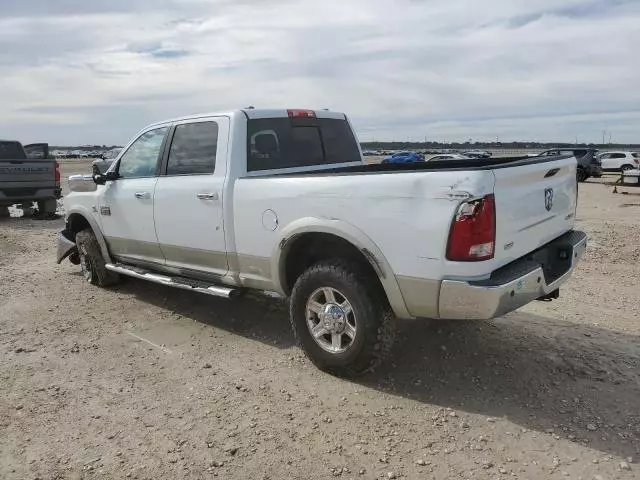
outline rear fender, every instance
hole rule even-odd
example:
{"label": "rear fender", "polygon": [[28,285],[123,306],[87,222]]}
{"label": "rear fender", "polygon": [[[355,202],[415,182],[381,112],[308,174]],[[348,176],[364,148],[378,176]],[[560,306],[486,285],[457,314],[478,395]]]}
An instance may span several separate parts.
{"label": "rear fender", "polygon": [[307,217],[295,221],[286,226],[281,232],[280,238],[271,257],[274,286],[279,287],[279,293],[285,294],[286,290],[285,273],[286,257],[294,239],[301,234],[310,233],[322,233],[335,235],[347,241],[357,248],[365,256],[376,272],[385,292],[390,305],[396,315],[401,318],[412,318],[406,306],[405,302],[393,271],[387,260],[379,248],[364,232],[353,225],[341,220],[327,218]]}

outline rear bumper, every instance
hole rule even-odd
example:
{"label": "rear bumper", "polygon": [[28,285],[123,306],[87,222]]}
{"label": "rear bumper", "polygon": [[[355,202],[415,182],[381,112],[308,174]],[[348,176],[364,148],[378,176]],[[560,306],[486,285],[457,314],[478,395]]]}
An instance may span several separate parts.
{"label": "rear bumper", "polygon": [[60,187],[53,188],[31,189],[17,189],[19,188],[11,189],[10,188],[4,189],[0,189],[0,203],[7,204],[14,204],[33,201],[41,201],[53,199],[58,199],[62,198],[62,192]]}
{"label": "rear bumper", "polygon": [[587,237],[584,232],[572,231],[551,242],[535,252],[494,272],[489,279],[480,281],[442,280],[438,302],[438,317],[445,319],[492,319],[517,309],[532,301],[545,296],[555,291],[569,279],[575,267],[586,250]]}

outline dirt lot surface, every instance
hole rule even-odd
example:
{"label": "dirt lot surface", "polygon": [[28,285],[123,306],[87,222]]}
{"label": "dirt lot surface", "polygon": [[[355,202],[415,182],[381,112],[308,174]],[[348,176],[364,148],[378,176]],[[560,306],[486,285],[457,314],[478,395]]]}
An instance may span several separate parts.
{"label": "dirt lot surface", "polygon": [[[344,381],[316,370],[293,343],[285,307],[267,299],[220,300],[133,280],[109,290],[88,286],[72,264],[55,265],[55,235],[63,226],[63,219],[49,221],[15,218],[0,222],[0,479],[175,479],[242,478],[251,479],[395,478],[438,479],[571,479],[600,480],[640,478],[640,300],[640,196],[611,195],[611,188],[592,182],[580,188],[579,226],[589,233],[591,244],[581,265],[556,302],[534,304],[492,322],[399,321],[394,356],[381,370],[356,381]],[[64,174],[86,170],[86,162],[64,162]]]}

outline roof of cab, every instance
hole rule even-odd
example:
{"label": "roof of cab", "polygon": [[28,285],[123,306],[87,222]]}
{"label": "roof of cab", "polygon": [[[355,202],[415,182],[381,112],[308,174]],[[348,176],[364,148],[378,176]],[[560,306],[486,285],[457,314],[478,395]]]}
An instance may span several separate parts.
{"label": "roof of cab", "polygon": [[[232,117],[242,114],[248,119],[271,118],[280,118],[288,116],[288,109],[266,109],[246,108],[224,112],[217,112],[201,113],[159,121],[149,125],[146,128],[182,121],[191,120],[202,118],[226,116]],[[336,112],[325,109],[307,109],[313,111],[318,118],[326,118],[345,119],[346,115],[341,112]]]}

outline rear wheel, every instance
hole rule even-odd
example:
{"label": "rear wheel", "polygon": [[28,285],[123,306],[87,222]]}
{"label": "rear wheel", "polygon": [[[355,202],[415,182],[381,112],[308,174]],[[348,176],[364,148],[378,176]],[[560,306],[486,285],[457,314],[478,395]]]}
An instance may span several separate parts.
{"label": "rear wheel", "polygon": [[587,180],[588,176],[585,170],[581,168],[578,168],[577,171],[577,181],[579,182],[583,182]]}
{"label": "rear wheel", "polygon": [[90,284],[104,287],[116,284],[120,279],[119,275],[106,269],[106,263],[102,254],[96,237],[91,229],[86,229],[76,234],[76,243],[78,251],[78,257],[82,272],[85,279]]}
{"label": "rear wheel", "polygon": [[297,340],[310,360],[320,369],[339,376],[356,376],[372,370],[380,364],[388,354],[393,342],[393,316],[384,299],[384,294],[378,284],[356,265],[337,260],[324,262],[311,267],[299,277],[292,291],[290,309],[290,321]]}
{"label": "rear wheel", "polygon": [[626,164],[622,166],[621,169],[622,172],[633,169],[634,168],[633,166],[629,164]]}

